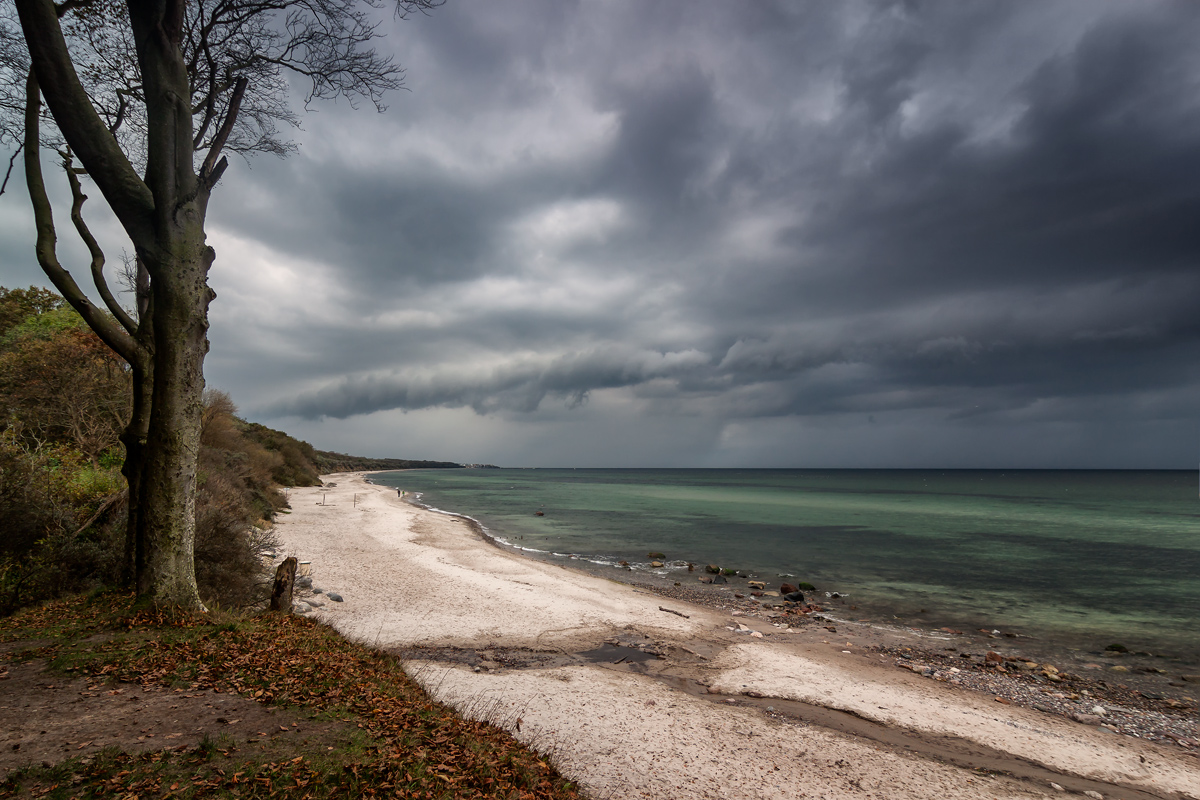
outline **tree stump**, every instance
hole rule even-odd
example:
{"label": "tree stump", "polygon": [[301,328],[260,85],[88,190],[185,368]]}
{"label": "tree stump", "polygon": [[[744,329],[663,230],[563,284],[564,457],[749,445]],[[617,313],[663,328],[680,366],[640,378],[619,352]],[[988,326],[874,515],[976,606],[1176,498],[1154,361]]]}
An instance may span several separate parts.
{"label": "tree stump", "polygon": [[291,614],[293,589],[298,563],[296,557],[287,557],[279,566],[276,571],[270,604],[270,611],[280,611]]}

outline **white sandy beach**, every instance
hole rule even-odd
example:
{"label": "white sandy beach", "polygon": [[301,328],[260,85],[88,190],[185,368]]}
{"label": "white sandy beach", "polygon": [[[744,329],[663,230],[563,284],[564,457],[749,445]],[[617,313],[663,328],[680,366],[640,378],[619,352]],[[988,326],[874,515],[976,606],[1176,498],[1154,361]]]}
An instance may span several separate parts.
{"label": "white sandy beach", "polygon": [[[277,526],[286,553],[311,562],[315,586],[341,594],[345,602],[328,602],[315,613],[347,636],[383,648],[463,648],[475,666],[432,654],[407,666],[436,699],[495,722],[554,757],[561,771],[597,797],[712,798],[776,796],[818,798],[1016,798],[1094,794],[1107,798],[1200,798],[1200,762],[1193,754],[1028,709],[994,703],[995,698],[904,673],[862,648],[863,640],[812,626],[790,634],[761,620],[736,617],[507,552],[482,540],[464,521],[408,506],[390,488],[371,485],[360,472],[326,477],[336,488],[292,489],[290,513]],[[601,647],[607,641],[644,645],[664,657],[643,662],[599,663],[578,654]],[[731,629],[741,624],[764,633],[761,639]]]}

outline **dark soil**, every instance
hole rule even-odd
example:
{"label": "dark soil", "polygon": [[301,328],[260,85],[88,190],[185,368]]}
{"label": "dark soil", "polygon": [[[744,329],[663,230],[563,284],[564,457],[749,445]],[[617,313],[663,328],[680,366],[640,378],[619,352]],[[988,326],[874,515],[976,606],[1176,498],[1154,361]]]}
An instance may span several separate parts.
{"label": "dark soil", "polygon": [[[48,670],[47,659],[36,658],[0,665],[0,782],[14,769],[29,765],[47,766],[109,748],[134,753],[171,748],[183,750],[196,748],[206,739],[249,744],[263,748],[280,740],[299,745],[317,743],[327,746],[346,725],[309,718],[294,711],[266,705],[236,694],[211,690],[193,691],[63,676]],[[0,652],[18,656],[25,643],[0,643]]]}

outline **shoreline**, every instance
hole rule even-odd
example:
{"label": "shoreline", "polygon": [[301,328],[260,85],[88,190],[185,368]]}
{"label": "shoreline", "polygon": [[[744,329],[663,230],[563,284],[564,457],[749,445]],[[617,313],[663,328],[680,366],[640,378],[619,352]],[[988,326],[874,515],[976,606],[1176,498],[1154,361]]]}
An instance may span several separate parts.
{"label": "shoreline", "polygon": [[[899,618],[894,622],[863,617],[890,614],[890,609],[871,606],[861,611],[841,598],[821,598],[829,592],[805,592],[805,597],[823,607],[815,619],[854,627],[867,626],[888,635],[929,640],[928,649],[946,646],[942,642],[961,643],[959,647],[999,651],[1008,656],[1021,655],[1038,662],[1071,663],[1084,670],[1092,691],[1105,691],[1105,682],[1122,688],[1107,694],[1121,694],[1125,688],[1194,703],[1200,692],[1200,680],[1188,685],[1180,677],[1200,675],[1200,659],[1163,653],[1139,651],[1103,651],[1062,644],[1049,639],[1006,631],[952,627]],[[729,576],[727,585],[717,586],[688,581],[703,574],[697,561],[697,572],[664,575],[632,565],[621,568],[604,561],[522,547],[491,533],[483,522],[465,514],[435,507],[420,501],[421,492],[407,492],[402,501],[421,510],[463,520],[482,540],[504,552],[592,576],[658,592],[719,611],[735,611],[767,620],[779,615],[768,606],[768,601],[783,603],[775,598],[750,599],[747,576]],[[691,563],[684,559],[670,559],[668,565]]]}
{"label": "shoreline", "polygon": [[[623,583],[519,555],[479,534],[459,516],[425,511],[400,501],[393,488],[364,483],[362,474],[337,475],[332,504],[310,503],[317,490],[293,490],[293,511],[277,528],[290,551],[313,563],[314,581],[345,596],[346,603],[328,603],[315,613],[347,635],[399,653],[434,697],[508,727],[521,737],[545,742],[564,770],[597,794],[685,797],[728,796],[731,785],[749,794],[817,785],[837,797],[1041,796],[1049,782],[1110,797],[1200,797],[1200,762],[1184,747],[1153,742],[1074,721],[1051,709],[1036,711],[981,685],[986,694],[969,691],[973,679],[1014,686],[1034,699],[1053,700],[1031,673],[1005,674],[982,664],[954,668],[933,660],[937,650],[911,631],[884,631],[839,620],[779,621],[674,590]],[[1155,712],[1122,705],[1088,690],[1085,702],[1109,702],[1114,729],[1135,723],[1165,726]],[[939,754],[940,743],[952,742],[959,756]],[[994,769],[1006,775],[986,779],[972,769]],[[1193,728],[1195,715],[1175,714]],[[367,492],[352,505],[348,493]]]}
{"label": "shoreline", "polygon": [[[787,549],[785,536],[753,533],[745,543],[722,532],[726,522],[740,531],[741,515],[726,516],[720,498],[710,508],[704,497],[694,496],[701,524],[694,542],[687,527],[690,506],[668,505],[659,531],[657,510],[646,506],[647,522],[619,516],[639,507],[622,505],[625,494],[607,495],[610,482],[618,490],[631,479],[609,481],[602,477],[549,477],[546,484],[514,474],[480,482],[469,476],[444,481],[431,474],[379,476],[380,483],[407,489],[424,503],[433,501],[467,514],[475,514],[497,539],[551,563],[564,563],[606,576],[626,559],[638,571],[651,569],[646,550],[666,552],[666,568],[652,570],[688,582],[676,568],[687,561],[720,564],[766,580],[810,581],[823,590],[836,590],[863,609],[855,616],[925,629],[1000,630],[1006,638],[1018,638],[1035,650],[1051,648],[1106,657],[1105,649],[1114,644],[1174,662],[1165,669],[1183,674],[1200,674],[1200,637],[1196,636],[1194,610],[1187,603],[1195,581],[1162,581],[1162,591],[1155,591],[1161,548],[1134,546],[1133,561],[1142,566],[1146,581],[1134,580],[1117,568],[1097,565],[1124,563],[1122,558],[1082,559],[1077,569],[1064,555],[1059,576],[1054,557],[1057,535],[1032,536],[1037,557],[1027,576],[1020,557],[997,544],[981,544],[977,560],[943,557],[897,546],[898,561],[890,567],[877,563],[876,547],[865,560],[829,555],[830,535],[819,532],[844,527],[827,514],[795,529],[796,537],[816,530],[813,558]],[[667,478],[666,491],[692,491],[705,484]],[[595,501],[571,494],[575,480],[601,493]],[[933,536],[954,538],[951,528],[932,521]],[[1076,550],[1094,537],[1082,534],[1080,539],[1066,538]],[[887,532],[890,523],[877,518],[866,521]],[[456,494],[479,483],[480,496]],[[957,498],[952,485],[934,496]],[[902,521],[897,529],[907,544],[909,530]],[[601,504],[606,513],[594,517],[593,501]],[[1005,541],[1006,523],[998,523],[999,541]],[[532,518],[539,508],[546,511],[546,520]],[[1059,652],[1041,652],[1042,658],[1059,658]],[[1109,540],[1097,534],[1098,549]],[[852,484],[845,491],[871,488]],[[961,567],[968,577],[954,577]]]}

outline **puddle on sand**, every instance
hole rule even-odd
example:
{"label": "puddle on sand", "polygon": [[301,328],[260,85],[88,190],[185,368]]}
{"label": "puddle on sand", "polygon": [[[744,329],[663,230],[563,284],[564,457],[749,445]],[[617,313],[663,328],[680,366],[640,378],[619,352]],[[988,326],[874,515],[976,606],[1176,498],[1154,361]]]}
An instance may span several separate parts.
{"label": "puddle on sand", "polygon": [[660,659],[657,654],[639,649],[635,647],[605,643],[598,648],[577,653],[576,655],[584,659],[587,663],[599,664],[643,663]]}

